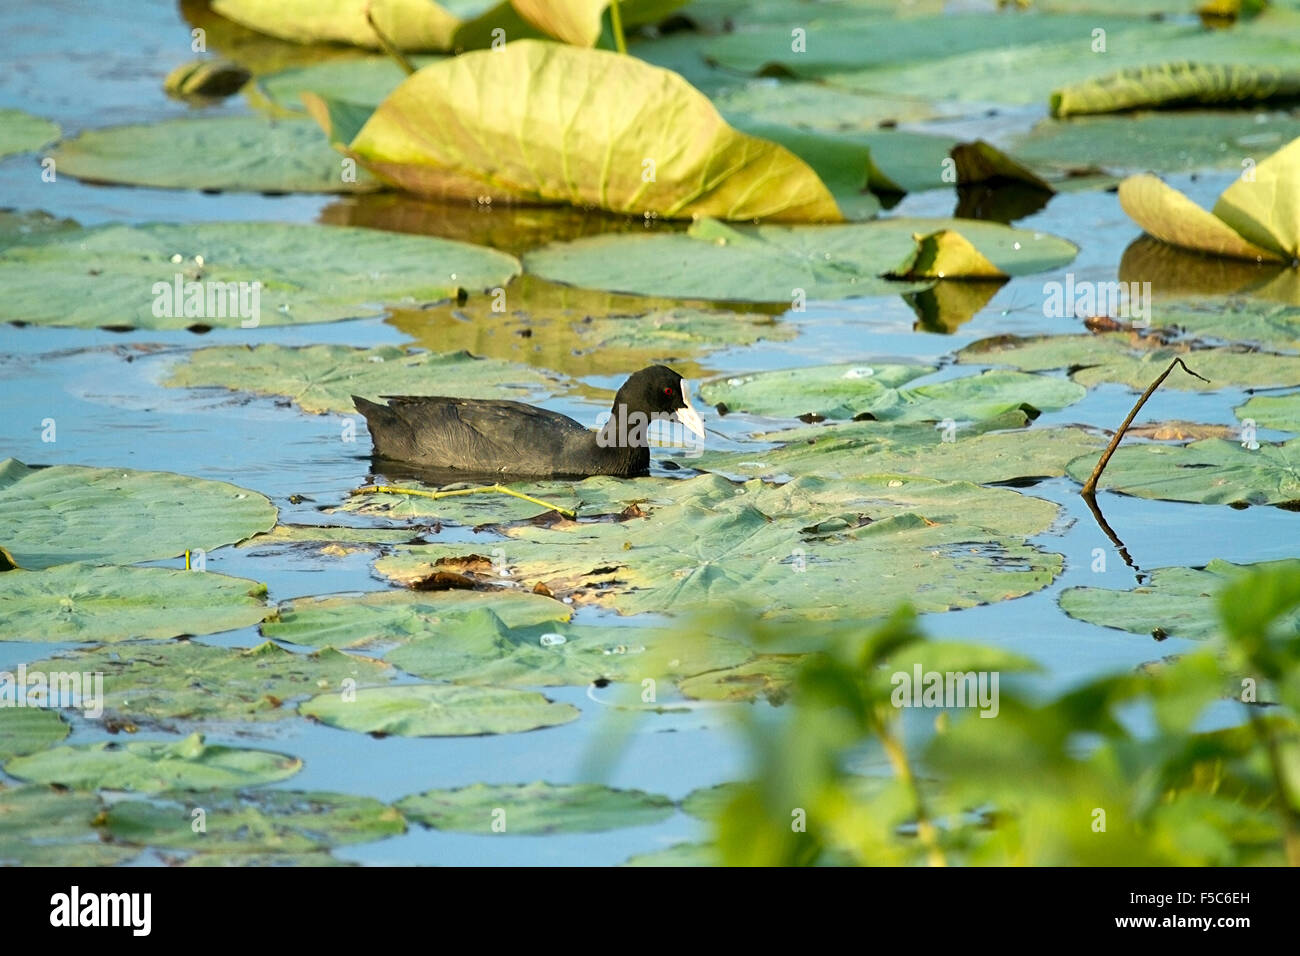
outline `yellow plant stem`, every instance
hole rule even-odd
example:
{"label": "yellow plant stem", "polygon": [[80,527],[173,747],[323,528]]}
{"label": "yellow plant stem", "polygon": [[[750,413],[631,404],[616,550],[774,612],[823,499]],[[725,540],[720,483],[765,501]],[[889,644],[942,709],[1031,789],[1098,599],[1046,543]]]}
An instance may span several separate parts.
{"label": "yellow plant stem", "polygon": [[395,494],[428,498],[433,500],[484,493],[492,493],[503,494],[529,502],[556,512],[570,518],[576,518],[576,512],[498,484],[486,486],[479,486],[463,489],[429,491],[382,485],[368,485],[353,490],[350,494]]}
{"label": "yellow plant stem", "polygon": [[880,722],[878,731],[883,747],[897,776],[912,797],[917,824],[917,833],[921,842],[926,848],[929,865],[933,867],[946,867],[947,861],[939,844],[938,831],[929,818],[921,791],[900,736],[896,732],[896,728],[888,719]]}
{"label": "yellow plant stem", "polygon": [[611,24],[613,36],[617,51],[621,54],[627,55],[626,43],[624,34],[619,6],[619,0],[611,0],[610,6]]}

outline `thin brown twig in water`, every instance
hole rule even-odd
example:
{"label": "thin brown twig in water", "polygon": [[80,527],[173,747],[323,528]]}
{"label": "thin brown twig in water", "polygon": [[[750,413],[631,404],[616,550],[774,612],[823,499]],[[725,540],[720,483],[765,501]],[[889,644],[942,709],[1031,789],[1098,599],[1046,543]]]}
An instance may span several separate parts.
{"label": "thin brown twig in water", "polygon": [[365,15],[368,23],[375,34],[382,48],[405,72],[408,76],[416,73],[416,68],[411,62],[392,42],[379,28],[372,15],[371,4],[367,3],[365,9]]}
{"label": "thin brown twig in water", "polygon": [[1175,358],[1168,367],[1146,390],[1138,400],[1118,430],[1102,455],[1088,480],[1084,485],[1081,494],[1086,497],[1095,496],[1097,482],[1107,464],[1119,445],[1124,435],[1138,413],[1150,397],[1176,366],[1181,366],[1185,372],[1209,384],[1209,380],[1190,369],[1181,358]]}

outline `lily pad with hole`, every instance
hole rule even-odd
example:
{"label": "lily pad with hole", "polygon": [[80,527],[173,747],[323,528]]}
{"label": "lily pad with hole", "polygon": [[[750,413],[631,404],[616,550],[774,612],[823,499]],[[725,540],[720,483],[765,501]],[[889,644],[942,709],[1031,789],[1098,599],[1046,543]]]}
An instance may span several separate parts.
{"label": "lily pad with hole", "polygon": [[335,145],[384,180],[421,196],[593,206],[618,213],[673,219],[712,216],[734,220],[767,219],[798,222],[838,222],[844,218],[826,186],[805,162],[783,147],[730,128],[706,97],[675,73],[609,51],[579,48],[525,39],[429,65],[405,80],[371,115],[351,104],[308,94],[302,98]]}
{"label": "lily pad with hole", "polygon": [[[15,756],[34,753],[59,743],[69,734],[70,728],[54,709],[27,703],[13,673],[0,673],[0,763]],[[40,664],[26,665],[29,673],[42,670]],[[32,690],[30,682],[26,690]]]}
{"label": "lily pad with hole", "polygon": [[85,867],[115,865],[139,854],[141,849],[102,842],[96,822],[104,811],[104,806],[95,794],[70,792],[39,784],[0,787],[0,864],[9,866]]}
{"label": "lily pad with hole", "polygon": [[[1215,606],[1219,590],[1248,571],[1245,567],[1215,559],[1203,568],[1170,567],[1155,569],[1149,581],[1131,590],[1118,590],[1096,587],[1073,587],[1062,592],[1059,601],[1061,607],[1070,617],[1107,627],[1147,635],[1158,632],[1165,636],[1204,641],[1222,633]],[[1300,630],[1300,611],[1295,611],[1277,623],[1279,627]],[[1269,562],[1255,567],[1280,566],[1289,562]]]}
{"label": "lily pad with hole", "polygon": [[[525,255],[526,270],[542,277],[576,286],[650,295],[760,302],[793,302],[801,293],[808,299],[837,299],[913,291],[927,285],[883,278],[913,263],[920,237],[947,229],[957,232],[1003,275],[1021,275],[1060,267],[1073,260],[1078,248],[1058,237],[972,220],[932,219],[894,219],[865,223],[825,226],[730,226],[711,220],[696,221],[686,233],[599,236],[546,246]],[[947,272],[948,279],[963,278],[962,271]],[[626,269],[626,262],[637,262],[636,270]]]}
{"label": "lily pad with hole", "polygon": [[302,767],[302,760],[280,753],[207,744],[200,733],[177,741],[112,741],[54,748],[30,756],[14,758],[5,764],[5,772],[21,779],[64,786],[73,789],[100,789],[157,792],[174,789],[203,790],[249,786],[280,781],[293,775]]}
{"label": "lily pad with hole", "polygon": [[1193,349],[1185,344],[1166,346],[1153,339],[1138,339],[1125,333],[1025,337],[1003,336],[976,342],[956,353],[958,363],[1011,366],[1028,372],[1067,368],[1073,381],[1088,387],[1104,383],[1122,384],[1142,392],[1166,369],[1174,358],[1182,358],[1188,367],[1209,381],[1190,376],[1177,367],[1160,387],[1194,391],[1212,391],[1235,386],[1271,387],[1300,384],[1300,358],[1229,347]]}
{"label": "lily pad with hole", "polygon": [[375,191],[383,185],[363,169],[351,168],[330,146],[317,125],[309,119],[269,119],[251,114],[214,117],[175,119],[157,123],[88,130],[61,143],[54,156],[59,171],[88,182],[211,191],[282,193],[345,193]]}
{"label": "lily pad with hole", "polygon": [[[1057,515],[1056,505],[1006,490],[886,475],[844,483],[802,477],[778,487],[754,480],[739,486],[713,475],[673,482],[675,501],[640,506],[647,516],[620,522],[565,522],[548,528],[525,524],[502,527],[509,537],[502,545],[515,590],[528,590],[540,583],[555,596],[633,614],[645,612],[681,614],[707,606],[733,609],[755,603],[771,618],[805,620],[851,615],[865,619],[886,613],[899,601],[910,600],[925,610],[947,610],[1019,596],[1046,585],[1060,569],[1060,557],[1025,544],[1022,537],[1045,531]],[[469,549],[410,545],[376,562],[376,570],[400,583],[419,584],[439,570],[435,562]],[[501,587],[501,577],[466,573],[477,587]],[[627,484],[625,495],[654,484],[653,478]]]}
{"label": "lily pad with hole", "polygon": [[350,680],[355,688],[389,682],[393,669],[373,659],[349,655],[328,647],[309,654],[293,653],[268,641],[250,649],[226,648],[184,641],[166,643],[90,649],[28,666],[53,670],[73,670],[103,674],[103,707],[110,716],[139,723],[146,721],[268,721],[296,715],[291,705],[295,699],[341,689]]}
{"label": "lily pad with hole", "polygon": [[17,154],[37,151],[59,138],[61,130],[58,124],[52,121],[37,117],[17,109],[0,109],[0,158]]}
{"label": "lily pad with hole", "polygon": [[0,640],[39,642],[113,642],[141,639],[166,639],[189,634],[210,634],[258,624],[270,611],[265,602],[266,585],[213,572],[81,564],[64,564],[42,571],[11,570],[0,575],[0,616],[6,621]]}
{"label": "lily pad with hole", "polygon": [[1015,410],[996,417],[981,419],[966,425],[860,422],[813,426],[763,434],[758,439],[784,442],[780,447],[762,451],[705,452],[692,466],[747,478],[810,475],[846,479],[877,474],[884,470],[945,480],[964,480],[983,484],[1062,476],[1071,461],[1090,452],[1100,453],[1105,440],[1077,427],[1028,428],[1028,417],[1023,411]]}
{"label": "lily pad with hole", "polygon": [[923,385],[906,384],[913,378],[933,370],[926,367],[910,367],[917,374],[893,374],[890,366],[882,366],[879,378],[873,365],[818,366],[717,379],[703,384],[699,390],[705,401],[726,406],[728,411],[741,411],[772,417],[794,418],[809,415],[825,418],[869,417],[875,420],[904,422],[983,419],[1021,410],[1036,418],[1039,411],[1064,409],[1085,396],[1084,388],[1065,379],[1020,373],[990,372]]}
{"label": "lily pad with hole", "polygon": [[332,321],[384,313],[384,306],[438,301],[503,285],[520,270],[516,259],[493,250],[432,237],[395,235],[367,229],[272,223],[194,223],[183,225],[106,225],[47,236],[31,245],[12,245],[0,251],[0,282],[7,291],[0,303],[0,320],[55,326],[169,329],[196,327],[246,327]]}
{"label": "lily pad with hole", "polygon": [[409,819],[438,830],[487,834],[542,835],[558,833],[589,833],[657,823],[673,815],[676,809],[674,803],[666,797],[635,790],[619,790],[596,784],[575,784],[561,785],[537,782],[525,785],[495,785],[479,784],[452,790],[432,790],[402,798],[395,806]]}
{"label": "lily pad with hole", "polygon": [[397,346],[380,346],[368,349],[336,345],[321,345],[298,347],[266,344],[253,347],[221,346],[191,351],[186,361],[175,366],[164,384],[175,387],[218,387],[261,395],[285,396],[304,411],[312,413],[340,412],[358,417],[351,396],[355,394],[377,400],[384,395],[407,394],[432,394],[481,398],[531,399],[555,386],[555,379],[537,370],[512,363],[476,357],[466,352],[433,353]]}
{"label": "lily pad with hole", "polygon": [[[399,811],[373,798],[349,794],[276,789],[196,794],[164,793],[152,798],[115,801],[104,818],[104,828],[117,842],[209,854],[268,854],[268,863],[281,854],[300,854],[381,839],[405,832],[405,823]],[[196,810],[202,810],[203,829],[196,832]]]}
{"label": "lily pad with hole", "polygon": [[687,676],[739,664],[753,654],[745,645],[721,637],[666,628],[588,625],[555,622],[509,629],[492,609],[485,608],[470,615],[440,635],[412,641],[386,655],[386,661],[417,677],[461,683],[535,686],[584,685],[596,681],[640,681],[647,678]]}
{"label": "lily pad with hole", "polygon": [[12,458],[0,462],[0,543],[20,568],[36,570],[70,562],[108,562],[126,564],[179,556],[190,550],[213,550],[273,527],[278,513],[267,497],[231,484],[164,472],[74,466],[30,467]]}
{"label": "lily pad with hole", "polygon": [[539,595],[452,590],[435,592],[387,591],[370,592],[361,595],[300,598],[281,606],[274,618],[261,625],[265,637],[316,647],[353,647],[436,638],[451,643],[467,621],[488,610],[509,627],[528,628],[537,625],[552,625],[569,619],[572,610],[561,603]]}
{"label": "lily pad with hole", "polygon": [[383,688],[357,690],[354,695],[331,694],[318,696],[299,705],[299,712],[330,726],[369,734],[411,736],[468,736],[523,732],[567,723],[579,717],[579,710],[568,703],[557,703],[536,692],[495,687],[436,684],[414,684]]}
{"label": "lily pad with hole", "polygon": [[[1142,498],[1193,502],[1206,504],[1295,506],[1300,500],[1300,438],[1279,444],[1259,442],[1259,449],[1247,448],[1239,441],[1204,439],[1181,446],[1135,443],[1122,445],[1110,460],[1098,484],[1098,490],[1110,490]],[[1097,461],[1091,456],[1072,461],[1068,474],[1077,481],[1086,481]]]}

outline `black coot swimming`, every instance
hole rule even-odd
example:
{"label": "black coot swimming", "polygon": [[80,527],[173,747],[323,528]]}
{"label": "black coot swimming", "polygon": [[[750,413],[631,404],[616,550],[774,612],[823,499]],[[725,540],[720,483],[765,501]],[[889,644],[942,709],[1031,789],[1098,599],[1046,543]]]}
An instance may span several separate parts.
{"label": "black coot swimming", "polygon": [[609,420],[596,432],[563,415],[514,401],[424,396],[385,396],[386,406],[353,395],[355,407],[366,419],[377,457],[446,474],[540,477],[635,476],[647,473],[650,460],[647,426],[653,421],[676,421],[703,440],[703,422],[690,401],[682,376],[668,367],[657,365],[634,372],[617,392]]}

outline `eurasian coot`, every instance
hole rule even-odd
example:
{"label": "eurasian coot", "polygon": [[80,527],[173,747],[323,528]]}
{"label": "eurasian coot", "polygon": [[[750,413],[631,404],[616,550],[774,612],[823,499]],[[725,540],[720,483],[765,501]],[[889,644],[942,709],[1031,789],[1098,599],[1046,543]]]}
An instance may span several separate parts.
{"label": "eurasian coot", "polygon": [[353,395],[355,407],[366,419],[377,457],[392,461],[446,473],[532,477],[636,476],[647,472],[650,459],[647,427],[651,421],[676,421],[703,440],[703,422],[691,403],[683,377],[666,366],[651,366],[632,374],[618,391],[608,420],[596,432],[563,415],[519,402],[424,396],[385,396],[386,406]]}

